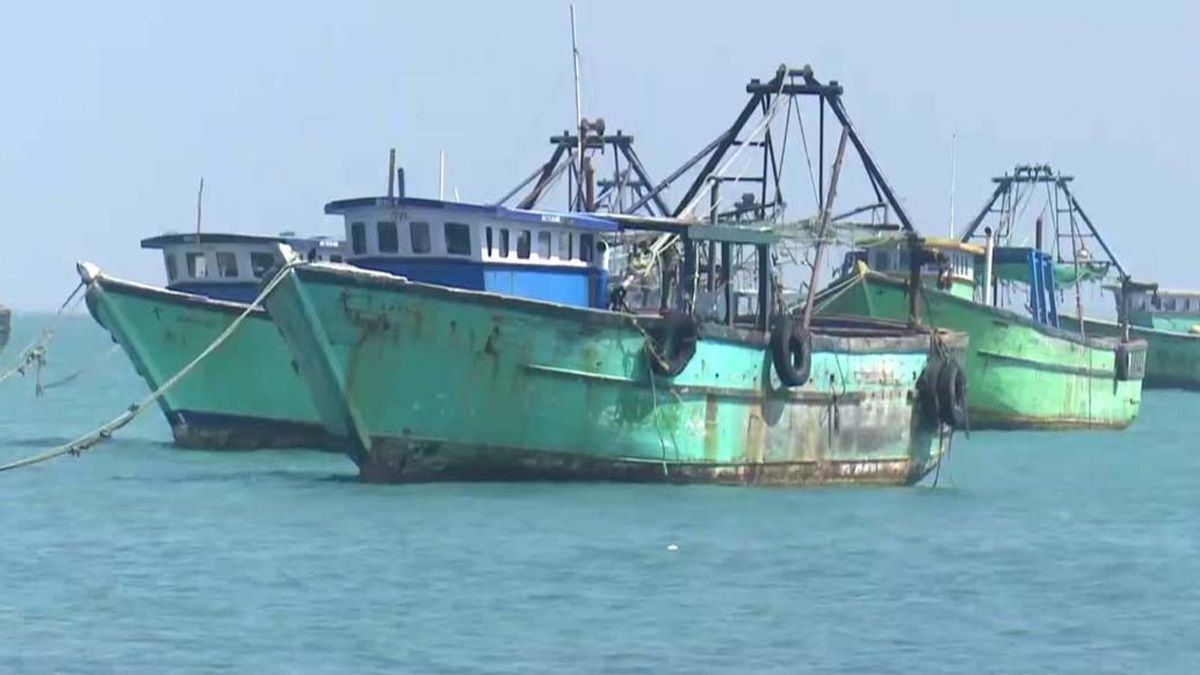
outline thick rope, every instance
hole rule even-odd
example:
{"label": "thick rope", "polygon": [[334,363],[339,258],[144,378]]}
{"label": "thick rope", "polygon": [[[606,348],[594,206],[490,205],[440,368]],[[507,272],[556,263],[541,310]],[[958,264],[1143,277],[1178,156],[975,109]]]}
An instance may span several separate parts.
{"label": "thick rope", "polygon": [[110,439],[113,433],[127,425],[148,407],[164,395],[196,367],[203,360],[228,340],[246,317],[259,308],[266,297],[282,280],[285,273],[298,263],[290,262],[283,266],[250,305],[229,324],[223,332],[194,359],[182,368],[144,399],[131,405],[123,412],[94,431],[80,437],[69,443],[58,446],[45,452],[29,456],[0,466],[0,473],[36,464],[68,454],[77,456],[86,450]]}

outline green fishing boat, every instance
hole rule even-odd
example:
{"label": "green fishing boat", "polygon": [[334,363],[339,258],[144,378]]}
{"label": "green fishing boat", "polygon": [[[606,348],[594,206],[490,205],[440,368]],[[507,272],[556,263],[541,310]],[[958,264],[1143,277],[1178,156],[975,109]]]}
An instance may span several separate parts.
{"label": "green fishing boat", "polygon": [[[996,179],[997,189],[959,241],[930,238],[921,240],[889,238],[868,241],[848,257],[841,278],[818,297],[818,313],[903,318],[910,310],[909,288],[919,288],[920,314],[929,325],[963,331],[971,336],[966,365],[970,386],[968,401],[973,428],[1124,428],[1138,415],[1146,363],[1147,342],[1118,335],[1070,332],[1061,322],[1058,304],[1059,288],[1078,288],[1084,281],[1104,279],[1112,263],[1091,258],[1083,246],[1086,237],[1107,248],[1092,227],[1086,233],[1073,220],[1077,214],[1086,219],[1066,185],[1071,179],[1054,173],[1046,166],[1018,166],[1014,172]],[[1045,208],[1055,217],[1054,244],[1070,243],[1073,256],[1043,243],[1043,217],[1038,214],[1034,247],[996,244],[1013,242],[1016,221],[1034,195],[1040,199],[1042,187],[1062,186],[1062,194],[1048,190]],[[998,216],[997,228],[981,227],[992,214]],[[1066,214],[1071,214],[1070,231],[1064,234]],[[982,247],[970,242],[978,234],[984,238]]]}
{"label": "green fishing boat", "polygon": [[[780,68],[768,82],[751,81],[751,99],[731,129],[673,176],[706,162],[669,218],[572,212],[552,213],[411,199],[367,198],[332,202],[325,212],[343,216],[351,246],[346,265],[293,264],[263,301],[292,352],[328,432],[345,439],[365,481],[557,479],[796,485],[843,483],[912,484],[938,466],[965,415],[964,336],[877,319],[813,318],[807,308],[785,312],[778,255],[784,245],[777,230],[763,225],[784,203],[766,173],[781,135],[761,134],[792,96],[816,95],[842,124],[842,137],[822,213],[826,223],[847,139],[859,150],[869,175],[901,217],[902,210],[846,121],[838,85],[818,82],[810,71]],[[713,170],[747,148],[762,153],[759,195],[744,195],[730,213],[719,213],[721,175]],[[569,156],[566,165],[586,168],[569,203],[585,211],[593,201],[585,157]],[[654,203],[667,183],[636,185],[633,209]],[[702,200],[710,209],[703,223],[681,217]],[[549,164],[530,194],[540,195],[554,172]],[[412,274],[437,269],[439,283],[414,280]],[[766,114],[764,123],[748,123],[754,114]],[[368,225],[386,222],[381,235]]]}
{"label": "green fishing boat", "polygon": [[[950,439],[940,420],[935,393],[919,384],[930,379],[930,360],[949,369],[961,356],[965,339],[884,322],[817,321],[805,342],[790,331],[791,319],[777,322],[772,333],[763,310],[772,307],[768,278],[752,296],[730,292],[718,316],[700,321],[694,314],[614,312],[582,282],[572,295],[556,281],[541,286],[538,275],[589,277],[600,265],[578,265],[574,276],[554,257],[541,266],[535,257],[521,269],[503,272],[530,295],[526,297],[428,284],[348,266],[304,265],[290,269],[265,302],[293,352],[329,432],[352,439],[351,455],[365,480],[392,482],[439,480],[560,479],[735,483],[739,484],[914,483],[937,465]],[[489,273],[509,229],[533,231],[531,239],[600,236],[578,217],[556,216],[540,225],[474,218],[448,210],[444,217],[473,226],[471,240],[486,263],[462,263],[462,274]],[[684,226],[674,232],[690,246],[750,247],[768,255],[768,233],[723,230],[716,226]],[[790,343],[797,353],[783,356],[783,379],[771,346]],[[806,363],[798,376],[792,358]],[[495,232],[488,255],[486,230]]]}
{"label": "green fishing boat", "polygon": [[[1117,303],[1117,316],[1125,315],[1121,308],[1122,289],[1128,300],[1128,323],[1121,323],[1090,318],[1084,318],[1082,332],[1086,335],[1117,337],[1127,334],[1148,343],[1144,386],[1150,388],[1171,388],[1200,390],[1200,293],[1185,291],[1159,289],[1153,284],[1127,282],[1123,285],[1109,286]],[[1080,333],[1079,320],[1075,317],[1063,317],[1063,326]]]}
{"label": "green fishing boat", "polygon": [[[92,317],[119,343],[151,390],[156,390],[168,379],[201,354],[254,299],[264,278],[282,261],[279,246],[289,240],[302,253],[313,258],[341,257],[337,242],[212,233],[160,236],[142,241],[143,247],[164,251],[169,287],[159,288],[111,277],[90,263],[80,263],[77,270],[86,286],[86,302]],[[158,400],[177,445],[189,448],[234,449],[329,446],[333,442],[322,427],[315,407],[277,331],[262,308],[252,310],[230,339],[197,365],[195,369]]]}
{"label": "green fishing boat", "polygon": [[[1159,289],[1157,285],[1134,281],[1081,205],[1072,188],[1074,178],[1044,165],[1018,165],[1013,171],[995,179],[997,186],[988,202],[969,227],[963,239],[984,243],[989,238],[1011,243],[1020,230],[1015,226],[1021,213],[1037,209],[1036,201],[1042,201],[1033,232],[1037,249],[1046,251],[1053,261],[1053,273],[1058,286],[1074,289],[1074,307],[1059,314],[1062,328],[1085,336],[1140,340],[1148,344],[1143,387],[1200,389],[1200,338],[1200,293]],[[1115,321],[1086,313],[1080,289],[1084,283],[1095,283],[1113,294]],[[991,215],[997,216],[995,233],[981,225]],[[1000,284],[1005,275],[1001,269],[995,276]]]}

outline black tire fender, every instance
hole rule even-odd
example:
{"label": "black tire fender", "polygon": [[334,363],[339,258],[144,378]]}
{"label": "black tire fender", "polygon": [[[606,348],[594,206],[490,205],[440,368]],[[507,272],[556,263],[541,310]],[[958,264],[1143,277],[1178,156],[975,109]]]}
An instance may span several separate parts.
{"label": "black tire fender", "polygon": [[812,348],[811,335],[801,330],[792,315],[780,314],[773,320],[770,338],[770,348],[773,364],[777,375],[782,383],[789,387],[799,387],[807,382],[811,373]]}
{"label": "black tire fender", "polygon": [[699,324],[692,315],[676,310],[666,312],[662,319],[647,329],[644,344],[644,352],[652,371],[660,376],[674,377],[683,372],[695,354],[699,337]]}
{"label": "black tire fender", "polygon": [[968,411],[967,392],[967,380],[965,371],[955,360],[946,360],[937,376],[937,392],[939,419],[948,426],[957,429],[966,428]]}

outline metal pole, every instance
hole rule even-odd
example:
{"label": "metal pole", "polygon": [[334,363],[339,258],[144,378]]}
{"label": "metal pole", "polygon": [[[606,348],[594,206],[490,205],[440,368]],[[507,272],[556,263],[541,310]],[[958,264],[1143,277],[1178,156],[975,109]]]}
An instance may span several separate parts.
{"label": "metal pole", "polygon": [[986,238],[985,253],[984,290],[983,298],[984,304],[990,306],[994,304],[993,283],[994,247],[994,240],[993,233],[990,227],[985,227],[985,234]]}
{"label": "metal pole", "polygon": [[802,322],[803,332],[809,331],[814,300],[825,247],[824,238],[829,224],[831,208],[835,198],[841,168],[849,132],[847,128],[843,127],[830,179],[828,196],[824,201],[824,208],[822,212],[816,247],[815,256],[810,278]]}
{"label": "metal pole", "polygon": [[198,244],[200,240],[202,217],[202,202],[204,183],[204,179],[202,176],[199,182],[199,188],[197,197],[196,212],[196,243]]}
{"label": "metal pole", "polygon": [[582,177],[582,161],[584,144],[583,139],[579,59],[579,51],[577,45],[577,39],[575,15],[575,7],[571,3],[570,13],[572,45],[574,76],[576,123],[576,127],[578,135],[577,148],[577,176]]}
{"label": "metal pole", "polygon": [[955,202],[956,180],[956,143],[957,135],[956,132],[952,134],[952,149],[949,206],[949,236],[952,240],[955,235]]}
{"label": "metal pole", "polygon": [[395,159],[396,155],[394,147],[389,150],[388,179],[388,188],[387,195],[389,200],[393,199],[395,195],[395,181],[396,177],[395,166]]}
{"label": "metal pole", "polygon": [[445,167],[445,152],[441,151],[439,154],[439,200],[444,202],[444,189]]}

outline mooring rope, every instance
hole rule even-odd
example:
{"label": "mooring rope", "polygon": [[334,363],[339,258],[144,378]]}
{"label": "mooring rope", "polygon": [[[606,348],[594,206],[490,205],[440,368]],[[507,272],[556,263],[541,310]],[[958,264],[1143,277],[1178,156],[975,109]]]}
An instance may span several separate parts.
{"label": "mooring rope", "polygon": [[78,293],[86,285],[81,281],[72,291],[63,302],[50,322],[32,342],[22,351],[17,364],[0,375],[0,384],[18,374],[24,376],[30,366],[37,366],[39,373],[41,367],[45,362],[45,351],[55,334],[55,330],[64,316],[73,312],[84,299],[86,295]]}
{"label": "mooring rope", "polygon": [[203,351],[145,398],[131,405],[124,411],[95,430],[72,441],[43,452],[0,465],[0,473],[36,464],[68,454],[77,456],[84,451],[110,439],[113,433],[127,425],[148,407],[164,395],[196,367],[203,360],[228,340],[246,317],[259,308],[266,297],[282,280],[286,272],[299,263],[290,261],[282,267],[254,300]]}

